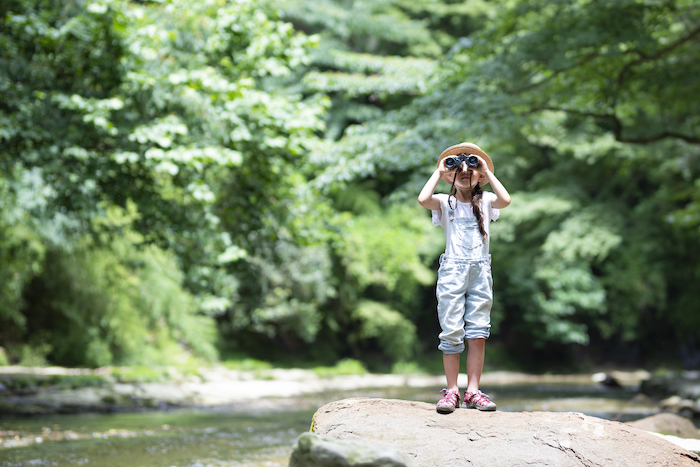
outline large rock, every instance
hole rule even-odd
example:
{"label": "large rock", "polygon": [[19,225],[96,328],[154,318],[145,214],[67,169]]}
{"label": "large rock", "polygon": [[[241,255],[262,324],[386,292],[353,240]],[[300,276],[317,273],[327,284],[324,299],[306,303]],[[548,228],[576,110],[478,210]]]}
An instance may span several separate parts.
{"label": "large rock", "polygon": [[700,467],[700,456],[644,431],[628,425],[574,413],[528,412],[480,412],[476,410],[460,409],[449,415],[437,414],[434,404],[396,400],[359,398],[337,401],[321,407],[314,416],[312,432],[337,439],[360,441],[394,447],[421,467],[446,467],[465,466],[476,467],[519,466],[558,467],[601,466],[630,467],[659,466]]}

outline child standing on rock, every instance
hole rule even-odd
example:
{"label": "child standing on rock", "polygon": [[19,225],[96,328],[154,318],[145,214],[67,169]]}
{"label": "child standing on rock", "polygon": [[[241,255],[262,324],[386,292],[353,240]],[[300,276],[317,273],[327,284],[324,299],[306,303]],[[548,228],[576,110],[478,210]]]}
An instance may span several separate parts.
{"label": "child standing on rock", "polygon": [[[511,200],[509,193],[494,174],[494,166],[489,156],[474,143],[462,143],[446,148],[438,158],[437,168],[423,188],[418,198],[420,204],[432,211],[433,224],[442,226],[446,236],[445,253],[440,257],[436,293],[438,301],[438,317],[441,329],[438,349],[443,352],[443,364],[448,386],[440,392],[444,397],[437,403],[437,411],[441,413],[452,413],[460,404],[458,381],[460,365],[460,355],[465,349],[465,338],[468,344],[466,368],[468,379],[468,386],[464,393],[464,407],[488,411],[496,409],[496,405],[479,388],[485,353],[485,341],[490,335],[490,313],[493,300],[493,293],[489,244],[489,224],[498,218],[500,209],[507,207]],[[435,189],[441,179],[452,185],[449,194],[435,194]],[[487,183],[491,185],[494,193],[481,191],[481,186]]]}

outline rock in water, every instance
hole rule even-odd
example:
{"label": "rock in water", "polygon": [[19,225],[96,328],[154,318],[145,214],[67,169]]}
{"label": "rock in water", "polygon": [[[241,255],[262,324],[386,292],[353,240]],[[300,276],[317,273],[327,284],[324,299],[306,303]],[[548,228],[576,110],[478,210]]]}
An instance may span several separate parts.
{"label": "rock in water", "polygon": [[297,439],[290,460],[289,467],[413,467],[414,465],[405,459],[395,448],[384,446],[378,446],[356,441],[340,440],[327,437],[323,437],[310,433],[304,433]]}
{"label": "rock in water", "polygon": [[459,409],[449,415],[437,414],[434,404],[396,400],[359,398],[342,400],[322,406],[314,416],[312,431],[323,436],[393,447],[419,467],[500,467],[536,466],[569,467],[592,466],[638,467],[657,466],[700,467],[700,456],[644,431],[622,423],[605,420],[577,413],[527,412],[484,412],[468,409]]}

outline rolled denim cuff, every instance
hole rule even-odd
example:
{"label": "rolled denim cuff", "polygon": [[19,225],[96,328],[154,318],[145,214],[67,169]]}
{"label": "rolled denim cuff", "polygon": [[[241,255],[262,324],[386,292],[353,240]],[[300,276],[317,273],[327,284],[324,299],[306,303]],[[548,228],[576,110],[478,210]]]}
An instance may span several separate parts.
{"label": "rolled denim cuff", "polygon": [[451,344],[440,342],[438,349],[446,354],[454,354],[463,353],[465,349],[464,341],[459,345]]}
{"label": "rolled denim cuff", "polygon": [[467,329],[465,335],[465,339],[488,339],[490,336],[490,327],[485,329]]}

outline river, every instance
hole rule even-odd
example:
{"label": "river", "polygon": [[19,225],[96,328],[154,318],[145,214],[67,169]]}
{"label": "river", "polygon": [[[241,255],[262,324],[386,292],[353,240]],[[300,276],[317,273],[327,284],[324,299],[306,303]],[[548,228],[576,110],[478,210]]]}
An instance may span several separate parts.
{"label": "river", "polygon": [[[0,419],[0,432],[4,435],[5,447],[0,448],[0,467],[50,466],[151,467],[230,467],[235,466],[258,467],[286,467],[294,440],[301,433],[309,430],[312,416],[316,409],[327,402],[348,397],[377,397],[420,401],[435,403],[440,387],[416,388],[406,387],[335,391],[278,400],[271,398],[216,407],[123,413],[99,414],[95,413]],[[483,388],[499,405],[500,411],[572,411],[607,419],[630,421],[651,415],[658,410],[652,402],[637,396],[633,386],[615,389],[593,384],[547,384],[495,385]]]}

